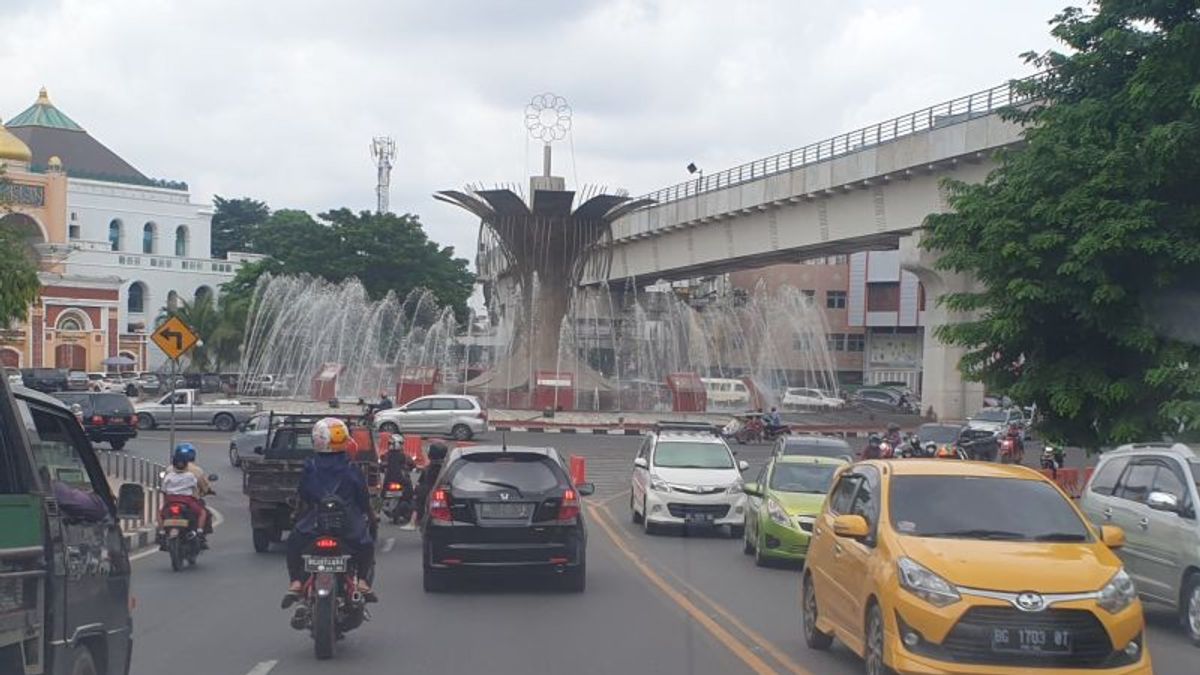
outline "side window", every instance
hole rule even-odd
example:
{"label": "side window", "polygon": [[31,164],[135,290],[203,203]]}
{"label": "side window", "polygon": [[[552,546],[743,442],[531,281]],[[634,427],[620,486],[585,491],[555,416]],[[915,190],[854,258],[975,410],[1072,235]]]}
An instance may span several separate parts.
{"label": "side window", "polygon": [[643,441],[641,445],[638,450],[637,457],[641,458],[648,459],[649,453],[649,449],[651,444],[651,440],[648,435]]}
{"label": "side window", "polygon": [[[21,403],[19,407],[30,439],[35,467],[46,487],[51,488],[56,482],[65,487],[67,492],[99,495],[103,503],[111,505],[111,493],[102,471],[81,431],[72,419],[60,413]],[[55,488],[56,497],[60,493],[60,489]]]}
{"label": "side window", "polygon": [[846,474],[841,477],[831,494],[829,510],[832,514],[839,515],[849,513],[856,489],[861,481],[861,477],[857,475]]}
{"label": "side window", "polygon": [[1141,460],[1130,465],[1121,479],[1120,483],[1115,492],[1116,496],[1120,498],[1140,503],[1144,503],[1152,484],[1157,465],[1145,460]]}
{"label": "side window", "polygon": [[475,410],[474,404],[470,401],[466,399],[456,399],[456,409],[464,411],[471,411]]}
{"label": "side window", "polygon": [[419,400],[412,403],[407,406],[407,411],[425,411],[431,409],[432,399],[425,399],[423,400]]}
{"label": "side window", "polygon": [[1164,460],[1160,464],[1152,485],[1151,491],[1163,492],[1175,496],[1179,501],[1179,505],[1187,505],[1189,501],[1189,492],[1184,481],[1181,468],[1172,460]]}
{"label": "side window", "polygon": [[880,484],[879,477],[873,468],[864,467],[858,471],[863,485],[855,494],[850,505],[849,514],[864,516],[873,531],[879,519],[880,499]]}
{"label": "side window", "polygon": [[1112,496],[1114,493],[1118,480],[1126,466],[1129,462],[1129,458],[1121,457],[1105,463],[1103,465],[1095,475],[1092,480],[1090,490],[1095,494]]}
{"label": "side window", "polygon": [[454,410],[456,406],[455,405],[455,399],[439,398],[431,400],[431,409],[438,411]]}
{"label": "side window", "polygon": [[765,488],[767,484],[769,470],[771,466],[771,462],[767,462],[759,472],[755,480],[761,489]]}

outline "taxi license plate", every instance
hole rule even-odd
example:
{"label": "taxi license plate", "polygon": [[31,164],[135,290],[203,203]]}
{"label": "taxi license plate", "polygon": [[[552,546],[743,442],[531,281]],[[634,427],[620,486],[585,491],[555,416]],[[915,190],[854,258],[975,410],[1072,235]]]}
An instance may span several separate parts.
{"label": "taxi license plate", "polygon": [[305,572],[318,572],[341,573],[346,572],[349,556],[304,556]]}
{"label": "taxi license plate", "polygon": [[480,507],[480,513],[483,518],[496,519],[508,519],[523,518],[527,516],[527,504],[499,503],[483,503]]}
{"label": "taxi license plate", "polygon": [[992,635],[992,650],[996,652],[1004,652],[1058,654],[1068,654],[1072,652],[1072,636],[1069,630],[1012,628],[994,628]]}
{"label": "taxi license plate", "polygon": [[185,519],[164,519],[161,524],[164,528],[175,527],[185,527],[188,525],[188,521]]}

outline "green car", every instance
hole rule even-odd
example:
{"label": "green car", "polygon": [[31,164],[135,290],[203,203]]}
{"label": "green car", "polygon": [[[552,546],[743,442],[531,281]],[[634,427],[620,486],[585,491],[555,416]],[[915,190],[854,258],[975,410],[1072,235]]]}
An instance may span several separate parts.
{"label": "green car", "polygon": [[753,554],[757,565],[764,566],[773,561],[802,562],[806,556],[813,525],[838,470],[849,462],[839,458],[795,455],[773,457],[762,469],[756,482],[744,484],[744,492],[748,495],[744,531],[744,552],[748,555]]}

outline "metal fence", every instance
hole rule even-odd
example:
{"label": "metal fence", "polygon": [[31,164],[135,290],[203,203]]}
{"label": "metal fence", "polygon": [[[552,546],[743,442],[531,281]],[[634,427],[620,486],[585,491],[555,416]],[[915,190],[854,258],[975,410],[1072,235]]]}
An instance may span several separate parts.
{"label": "metal fence", "polygon": [[1032,99],[1018,91],[1018,84],[1042,78],[1045,74],[1039,74],[1020,80],[1012,81],[986,90],[961,97],[886,121],[712,174],[705,175],[642,196],[663,204],[753,181],[845,155],[907,136],[994,113],[1003,108],[1028,103]]}
{"label": "metal fence", "polygon": [[99,453],[104,472],[111,482],[128,482],[140,484],[145,488],[146,497],[142,517],[134,519],[122,519],[122,526],[126,529],[136,529],[156,523],[162,500],[161,486],[162,482],[161,475],[168,469],[165,465],[122,452]]}

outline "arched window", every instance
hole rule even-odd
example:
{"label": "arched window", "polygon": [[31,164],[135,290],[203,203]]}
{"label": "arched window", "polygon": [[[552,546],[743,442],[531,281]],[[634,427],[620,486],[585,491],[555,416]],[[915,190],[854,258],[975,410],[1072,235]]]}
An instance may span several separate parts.
{"label": "arched window", "polygon": [[155,223],[151,222],[147,222],[144,226],[143,231],[142,252],[146,254],[155,254],[156,227]]}
{"label": "arched window", "polygon": [[57,329],[60,331],[73,331],[77,332],[82,330],[82,327],[77,319],[72,316],[67,316],[58,323]]}
{"label": "arched window", "polygon": [[127,294],[127,311],[130,313],[135,313],[139,314],[144,312],[145,302],[145,285],[141,282],[135,282],[129,286]]}
{"label": "arched window", "polygon": [[212,289],[207,286],[202,286],[196,289],[194,296],[196,302],[198,305],[203,298],[208,298],[211,302],[212,298]]}
{"label": "arched window", "polygon": [[168,292],[167,301],[167,306],[168,310],[173,311],[179,308],[179,298],[177,292],[173,290]]}
{"label": "arched window", "polygon": [[175,255],[181,257],[188,257],[189,236],[188,227],[181,225],[176,228],[175,237]]}
{"label": "arched window", "polygon": [[122,243],[123,225],[122,221],[118,219],[113,219],[109,225],[109,229],[108,238],[111,246],[111,250],[118,251],[122,249]]}
{"label": "arched window", "polygon": [[56,326],[57,330],[62,331],[75,332],[88,330],[92,329],[91,323],[86,314],[76,309],[68,309],[59,316]]}

